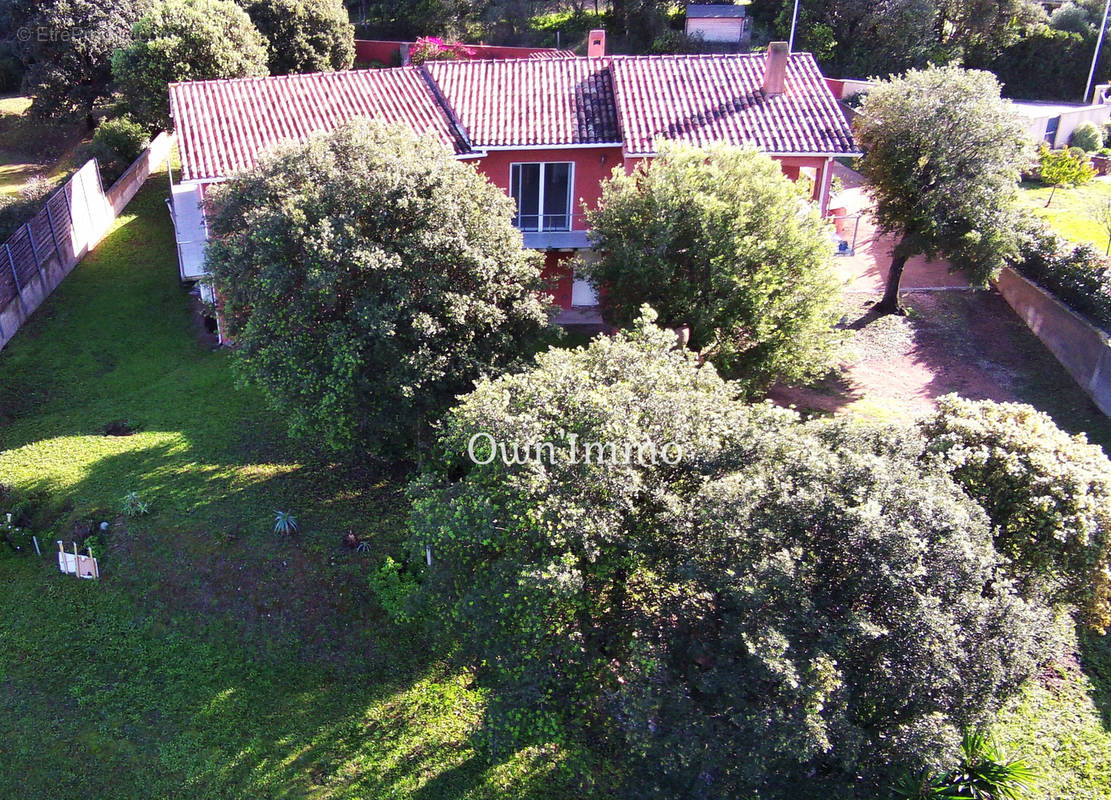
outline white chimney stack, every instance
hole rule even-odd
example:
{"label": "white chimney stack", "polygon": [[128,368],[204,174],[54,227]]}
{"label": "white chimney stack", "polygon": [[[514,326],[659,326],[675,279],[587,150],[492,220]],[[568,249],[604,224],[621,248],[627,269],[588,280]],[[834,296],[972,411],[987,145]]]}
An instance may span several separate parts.
{"label": "white chimney stack", "polygon": [[766,60],[763,87],[764,94],[771,96],[780,95],[785,92],[785,85],[787,65],[789,57],[789,48],[787,42],[773,42],[769,44]]}

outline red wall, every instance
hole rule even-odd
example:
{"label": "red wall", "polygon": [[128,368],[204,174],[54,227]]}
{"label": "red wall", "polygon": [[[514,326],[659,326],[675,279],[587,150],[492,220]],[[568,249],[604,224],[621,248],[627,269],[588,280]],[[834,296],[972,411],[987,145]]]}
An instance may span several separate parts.
{"label": "red wall", "polygon": [[572,256],[569,254],[556,251],[549,251],[544,254],[544,264],[542,276],[547,285],[546,290],[552,293],[555,304],[564,309],[570,309],[572,304],[573,271],[567,262]]}
{"label": "red wall", "polygon": [[[585,230],[584,208],[595,208],[601,197],[601,183],[610,176],[614,167],[621,167],[630,172],[643,158],[623,159],[621,146],[613,147],[562,149],[528,149],[489,152],[485,157],[473,160],[474,165],[500,188],[509,193],[511,164],[517,162],[571,162],[575,164],[573,194],[575,200],[573,230]],[[571,254],[555,251],[545,252],[543,276],[549,283],[548,290],[552,292],[555,302],[564,309],[571,309],[573,276],[568,260]],[[785,158],[777,158],[784,173],[793,179],[798,179],[800,167],[812,168],[818,170],[818,179],[815,184],[814,200],[819,199],[827,161],[823,158]]]}
{"label": "red wall", "polygon": [[509,193],[511,164],[517,162],[574,162],[573,192],[574,206],[573,230],[586,230],[586,225],[582,215],[584,208],[594,208],[600,199],[602,181],[610,176],[612,169],[623,165],[621,146],[615,147],[566,149],[527,149],[508,151],[495,151],[480,159],[475,160],[476,166],[496,185]]}
{"label": "red wall", "polygon": [[[378,61],[389,66],[400,65],[402,61],[401,52],[407,53],[413,42],[382,40],[363,40],[355,39],[355,59],[360,62]],[[535,53],[555,53],[560,51],[550,48],[519,47],[475,44],[464,45],[475,52],[472,58],[484,60],[499,59],[529,58]]]}

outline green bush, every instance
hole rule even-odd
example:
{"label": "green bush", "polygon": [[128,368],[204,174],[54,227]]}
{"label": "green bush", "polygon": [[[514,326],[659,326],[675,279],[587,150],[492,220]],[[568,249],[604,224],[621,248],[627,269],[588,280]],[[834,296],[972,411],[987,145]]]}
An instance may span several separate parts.
{"label": "green bush", "polygon": [[954,478],[991,518],[996,548],[1007,557],[1025,595],[1078,605],[1088,625],[1102,631],[1111,625],[1111,560],[1108,553],[1111,536],[1111,463],[1098,445],[1089,444],[1083,435],[1071,436],[1058,428],[1048,416],[1027,405],[969,401],[952,395],[940,398],[937,413],[922,425],[932,452],[940,454]]}
{"label": "green bush", "polygon": [[145,128],[126,116],[103,121],[95,132],[90,149],[91,155],[97,159],[105,185],[111,185],[143,152],[150,145],[150,138]]}
{"label": "green bush", "polygon": [[642,304],[652,305],[668,327],[690,326],[690,345],[752,396],[778,380],[801,381],[823,374],[835,349],[838,284],[831,265],[833,252],[827,227],[815,210],[800,202],[798,188],[766,154],[721,145],[705,149],[661,143],[659,157],[643,161],[631,175],[618,168],[603,185],[601,204],[587,215],[598,259],[583,266],[600,289],[608,319],[621,326],[636,320]]}
{"label": "green bush", "polygon": [[1111,148],[1111,122],[1109,122],[1104,124],[1102,131],[1103,140],[1102,144],[1105,149]]}
{"label": "green bush", "polygon": [[416,139],[410,129],[359,119],[303,144],[291,144],[220,186],[213,198],[207,265],[223,297],[226,327],[236,342],[236,362],[242,377],[258,386],[287,421],[292,432],[314,446],[346,454],[412,457],[430,444],[430,430],[444,410],[482,374],[496,374],[520,362],[549,329],[536,253],[523,249],[521,235],[512,225],[513,206],[506,194],[431,138]]}
{"label": "green bush", "polygon": [[433,562],[418,591],[422,615],[490,693],[484,735],[491,746],[511,751],[527,740],[581,737],[621,763],[628,797],[875,798],[901,771],[938,767],[957,747],[963,726],[991,712],[1032,669],[1045,614],[1016,596],[999,572],[985,513],[953,482],[913,430],[869,429],[849,422],[804,424],[790,411],[735,402],[736,391],[646,316],[630,331],[576,350],[549,350],[529,372],[479,382],[445,418],[437,457],[411,488],[410,551],[415,562],[431,547]]}
{"label": "green bush", "polygon": [[1042,220],[1031,218],[1025,222],[1019,258],[1011,264],[1019,272],[1048,291],[1092,323],[1106,331],[1111,331],[1111,262],[1089,245],[1076,245],[1058,236]]}
{"label": "green bush", "polygon": [[413,620],[410,607],[419,585],[418,579],[401,564],[388,555],[382,565],[370,573],[369,586],[386,614],[395,622],[406,623]]}
{"label": "green bush", "polygon": [[349,20],[348,13],[341,0],[241,0],[255,26],[267,41],[270,74],[277,75],[350,69],[354,59],[354,27]]}
{"label": "green bush", "polygon": [[112,77],[132,117],[151,130],[170,128],[168,84],[177,81],[264,76],[268,74],[266,42],[244,10],[231,0],[166,0],[151,7],[132,29],[130,42],[113,53],[111,61]]}
{"label": "green bush", "polygon": [[[1056,100],[1079,97],[1084,91],[1086,77],[1091,60],[1094,42],[1080,34],[1043,27],[1009,45],[996,57],[969,65],[991,69],[1005,86],[1008,97],[1019,99]],[[1102,69],[1096,79],[1097,84],[1102,82],[1106,74]]]}
{"label": "green bush", "polygon": [[1078,126],[1071,135],[1069,141],[1070,147],[1081,148],[1086,154],[1100,149],[1103,145],[1103,135],[1100,129],[1092,122],[1085,122]]}

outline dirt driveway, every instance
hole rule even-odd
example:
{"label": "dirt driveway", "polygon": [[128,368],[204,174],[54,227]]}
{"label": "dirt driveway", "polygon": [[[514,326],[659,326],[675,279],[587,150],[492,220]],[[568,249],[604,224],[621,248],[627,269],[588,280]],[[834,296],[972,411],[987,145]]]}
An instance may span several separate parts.
{"label": "dirt driveway", "polygon": [[875,295],[847,294],[842,322],[846,337],[840,356],[840,367],[827,379],[808,387],[777,386],[770,395],[778,403],[821,413],[853,413],[886,421],[908,421],[931,411],[938,396],[953,392],[969,398],[1027,402],[1050,414],[1063,427],[1074,432],[1085,432],[1111,452],[1111,420],[1101,414],[997,292],[982,290],[957,290],[938,292],[912,292],[903,297],[909,315],[876,317],[869,311]]}
{"label": "dirt driveway", "polygon": [[[862,189],[861,175],[835,162],[834,175],[841,179],[844,189],[831,200],[831,209],[842,208],[848,216],[838,222],[838,229],[847,240],[856,242],[854,256],[838,256],[834,262],[846,292],[883,292],[895,242],[893,238],[878,233],[867,213],[871,202]],[[953,287],[968,287],[967,279],[961,273],[950,273],[948,263],[941,261],[930,261],[922,257],[909,259],[900,285],[906,289]]]}

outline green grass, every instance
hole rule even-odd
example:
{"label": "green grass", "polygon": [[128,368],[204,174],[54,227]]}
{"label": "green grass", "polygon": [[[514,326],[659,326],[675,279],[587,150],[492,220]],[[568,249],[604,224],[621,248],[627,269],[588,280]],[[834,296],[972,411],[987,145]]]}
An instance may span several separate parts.
{"label": "green grass", "polygon": [[1111,202],[1111,179],[1095,179],[1079,187],[1058,189],[1054,195],[1050,207],[1046,208],[1052,189],[1037,183],[1023,182],[1019,198],[1023,205],[1046,220],[1060,235],[1077,243],[1090,243],[1102,253],[1108,246],[1108,233],[1093,217],[1095,208]]}
{"label": "green grass", "polygon": [[[0,798],[423,798],[575,797],[567,754],[552,746],[537,746],[491,764],[470,743],[483,708],[483,696],[464,675],[449,672],[412,632],[390,624],[369,593],[367,571],[402,541],[400,478],[312,462],[294,448],[255,392],[235,388],[227,354],[204,345],[178,281],[163,174],[152,178],[102,245],[75,270],[0,356],[0,482],[49,501],[39,517],[48,554],[0,561]],[[49,551],[55,538],[71,539],[74,524],[104,519],[112,523],[100,583],[60,575]],[[299,537],[278,537],[272,531],[273,511],[293,510],[302,525]],[[153,506],[148,516],[127,519],[117,515],[123,495],[134,490]],[[370,555],[343,550],[339,538],[353,528],[373,547]],[[123,418],[139,430],[132,436],[105,437],[104,425]]]}
{"label": "green grass", "polygon": [[0,197],[18,193],[30,178],[41,175],[56,182],[69,173],[79,157],[77,151],[87,133],[83,121],[52,122],[34,119],[27,112],[30,106],[30,97],[0,97]]}
{"label": "green grass", "polygon": [[1062,641],[1062,651],[1057,661],[1045,668],[1039,678],[1028,683],[1019,695],[1003,709],[993,731],[994,736],[1010,755],[1020,755],[1039,772],[1038,789],[1034,796],[1038,800],[1092,800],[1111,797],[1111,736],[1107,730],[1111,718],[1111,643],[1107,636],[1084,638],[1080,643],[1066,620],[1057,634]]}
{"label": "green grass", "polygon": [[[415,633],[389,623],[368,592],[366,572],[402,541],[400,478],[313,462],[287,442],[281,427],[254,392],[236,388],[226,352],[214,352],[198,337],[187,297],[178,285],[169,219],[165,209],[166,177],[160,174],[147,184],[101,247],[81,264],[0,356],[0,482],[51,498],[44,539],[70,538],[73,523],[104,518],[112,523],[101,583],[60,576],[49,555],[0,561],[0,797],[5,798],[376,798],[578,798],[588,796],[577,758],[553,745],[538,745],[491,764],[471,742],[485,699],[466,676],[448,671]],[[996,734],[1051,775],[1044,798],[1111,798],[1111,738],[1106,727],[1111,701],[1111,656],[1103,639],[1062,650],[1062,675],[1033,682],[1006,710]],[[303,530],[296,539],[276,537],[270,529],[275,508],[296,512]],[[137,490],[154,508],[146,518],[118,518],[122,496]],[[338,539],[350,527],[372,545],[369,556],[343,550]],[[104,425],[125,418],[139,431],[130,437],[105,437]]]}

